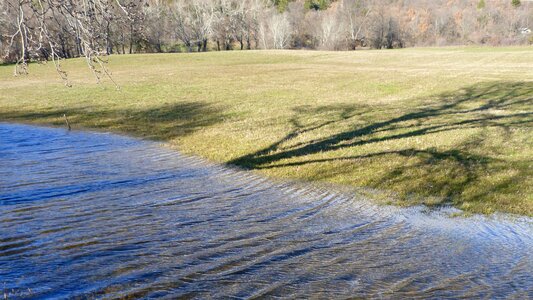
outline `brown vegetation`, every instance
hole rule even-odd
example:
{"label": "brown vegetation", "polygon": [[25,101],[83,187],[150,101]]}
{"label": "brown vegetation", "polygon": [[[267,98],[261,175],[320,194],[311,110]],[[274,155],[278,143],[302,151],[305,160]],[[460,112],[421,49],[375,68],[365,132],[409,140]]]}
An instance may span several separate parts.
{"label": "brown vegetation", "polygon": [[6,13],[0,15],[0,47],[7,62],[87,56],[89,63],[101,67],[95,58],[97,54],[123,54],[130,53],[224,50],[299,48],[330,50],[353,50],[358,47],[389,48],[436,45],[481,44],[499,45],[526,44],[532,41],[530,26],[533,16],[531,3],[524,1],[445,0],[348,0],[326,1],[210,0],[85,0],[81,1],[37,0],[5,0],[0,5],[0,9]]}

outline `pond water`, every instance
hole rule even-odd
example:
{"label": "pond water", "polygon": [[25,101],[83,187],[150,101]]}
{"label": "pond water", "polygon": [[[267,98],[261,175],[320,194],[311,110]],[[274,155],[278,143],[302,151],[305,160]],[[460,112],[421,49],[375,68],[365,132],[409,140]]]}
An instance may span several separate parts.
{"label": "pond water", "polygon": [[158,144],[115,135],[0,123],[0,291],[6,299],[31,298],[150,298],[252,298],[256,297],[321,298],[361,297],[370,298],[413,298],[500,297],[533,298],[533,224],[529,218],[489,217],[449,218],[446,210],[429,212],[421,208],[404,209],[376,206],[352,193],[336,193],[324,188],[303,184],[274,182],[252,174],[207,163],[164,148]]}

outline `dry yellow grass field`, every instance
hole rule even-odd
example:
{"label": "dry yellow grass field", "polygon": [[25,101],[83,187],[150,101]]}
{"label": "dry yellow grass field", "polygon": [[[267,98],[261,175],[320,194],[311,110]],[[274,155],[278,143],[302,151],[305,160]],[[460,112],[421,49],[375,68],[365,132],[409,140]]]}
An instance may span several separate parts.
{"label": "dry yellow grass field", "polygon": [[372,189],[372,197],[388,203],[407,205],[421,204],[432,205],[452,204],[468,212],[489,213],[497,211],[533,216],[533,47],[509,48],[439,48],[344,52],[286,51],[250,51],[112,56],[108,65],[121,88],[118,92],[109,81],[97,85],[82,59],[62,62],[73,84],[72,88],[64,87],[52,65],[31,65],[29,76],[13,77],[13,66],[0,66],[0,121],[62,124],[65,112],[75,128],[103,129],[168,142],[172,147],[219,162],[253,170],[272,177],[325,182]]}

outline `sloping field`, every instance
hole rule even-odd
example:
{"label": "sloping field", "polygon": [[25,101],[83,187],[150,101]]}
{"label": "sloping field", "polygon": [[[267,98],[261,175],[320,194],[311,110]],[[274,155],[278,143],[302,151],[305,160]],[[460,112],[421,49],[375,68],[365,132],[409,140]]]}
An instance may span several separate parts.
{"label": "sloping field", "polygon": [[0,120],[46,124],[62,124],[65,112],[75,128],[97,128],[165,141],[185,152],[250,169],[275,177],[327,182],[367,188],[372,197],[388,203],[437,205],[451,203],[469,212],[490,213],[496,211],[533,215],[533,47],[512,48],[443,48],[345,52],[277,51],[217,52],[195,54],[164,54],[111,56],[109,66],[121,88],[118,92],[109,81],[97,86],[83,60],[70,60],[63,63],[74,86],[66,89],[51,65],[31,65],[29,76],[13,77],[13,66],[0,66]]}

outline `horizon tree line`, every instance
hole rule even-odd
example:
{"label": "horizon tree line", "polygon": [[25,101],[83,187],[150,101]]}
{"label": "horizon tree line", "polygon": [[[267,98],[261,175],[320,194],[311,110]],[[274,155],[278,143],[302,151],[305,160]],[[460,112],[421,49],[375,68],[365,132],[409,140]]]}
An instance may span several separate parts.
{"label": "horizon tree line", "polygon": [[498,1],[480,0],[244,0],[4,0],[0,5],[0,41],[1,63],[17,63],[15,74],[26,73],[28,61],[53,61],[66,82],[66,75],[61,69],[60,60],[65,58],[84,57],[97,79],[109,75],[105,66],[105,55],[162,52],[195,52],[262,49],[293,49],[354,50],[362,48],[385,49],[421,46],[436,46],[472,44],[481,45],[521,45],[533,43],[530,25],[533,21],[533,7],[528,1],[512,0]]}

